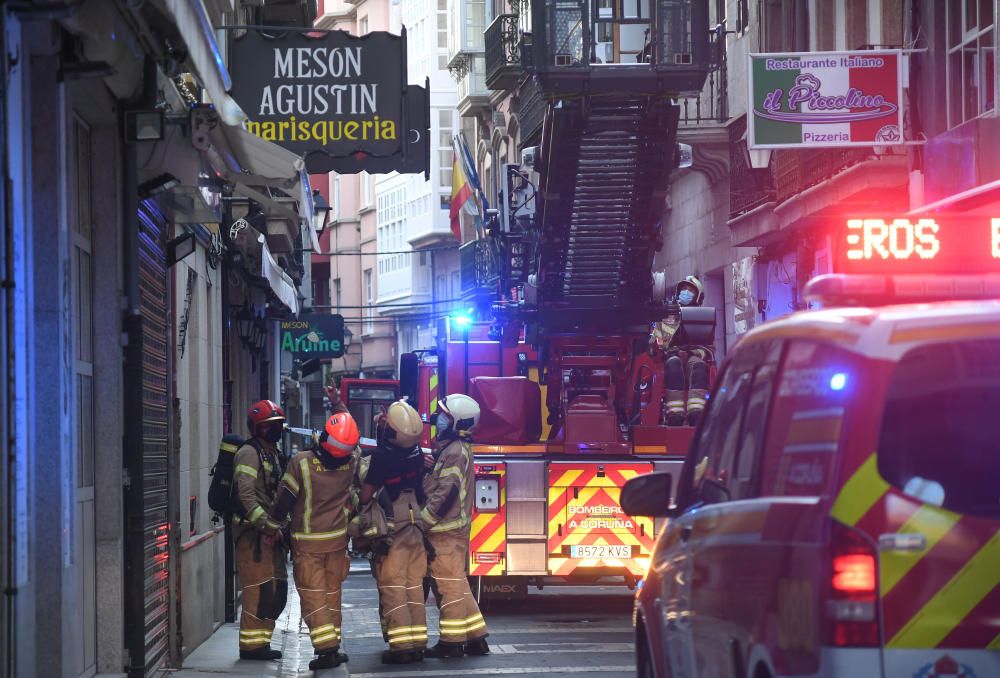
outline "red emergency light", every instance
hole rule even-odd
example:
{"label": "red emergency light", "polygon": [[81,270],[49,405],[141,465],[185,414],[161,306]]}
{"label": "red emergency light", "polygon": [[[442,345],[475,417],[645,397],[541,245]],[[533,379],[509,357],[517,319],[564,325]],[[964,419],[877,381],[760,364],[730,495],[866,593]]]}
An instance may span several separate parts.
{"label": "red emergency light", "polygon": [[1000,273],[1000,217],[936,215],[928,217],[873,217],[848,219],[835,235],[834,272],[858,274],[979,274]]}

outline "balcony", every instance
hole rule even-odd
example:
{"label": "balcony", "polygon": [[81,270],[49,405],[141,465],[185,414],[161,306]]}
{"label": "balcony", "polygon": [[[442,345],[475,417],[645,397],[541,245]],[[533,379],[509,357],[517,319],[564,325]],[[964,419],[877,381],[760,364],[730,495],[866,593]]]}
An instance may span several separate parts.
{"label": "balcony", "polygon": [[485,59],[483,54],[471,56],[457,68],[452,69],[452,74],[458,77],[458,110],[461,117],[470,117],[489,108],[489,92],[485,83]]}
{"label": "balcony", "polygon": [[493,90],[513,90],[521,73],[521,57],[520,50],[519,17],[515,14],[503,14],[498,16],[485,31],[485,54],[486,64],[485,83],[487,88]]}

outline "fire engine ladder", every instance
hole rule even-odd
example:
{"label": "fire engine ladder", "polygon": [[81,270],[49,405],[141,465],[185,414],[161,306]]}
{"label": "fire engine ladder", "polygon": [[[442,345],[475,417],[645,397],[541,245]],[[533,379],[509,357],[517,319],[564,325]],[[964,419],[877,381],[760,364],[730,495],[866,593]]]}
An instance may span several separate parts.
{"label": "fire engine ladder", "polygon": [[644,303],[650,298],[652,257],[657,246],[658,225],[674,155],[678,109],[668,100],[642,96],[596,96],[554,107],[545,144],[547,171],[542,238],[552,245],[542,252],[542,299],[566,307],[607,309]]}

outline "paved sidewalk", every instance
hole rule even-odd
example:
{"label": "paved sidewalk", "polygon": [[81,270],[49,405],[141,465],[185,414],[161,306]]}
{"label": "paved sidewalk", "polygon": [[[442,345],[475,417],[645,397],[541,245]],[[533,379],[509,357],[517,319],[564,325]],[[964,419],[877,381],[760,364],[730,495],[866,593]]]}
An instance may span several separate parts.
{"label": "paved sidewalk", "polygon": [[[300,600],[294,585],[294,580],[289,570],[289,595],[285,610],[277,621],[271,647],[284,653],[282,659],[271,662],[246,661],[238,659],[238,623],[224,624],[185,660],[182,668],[167,674],[172,678],[204,678],[211,675],[225,675],[266,678],[290,678],[302,676],[315,676],[319,678],[347,678],[349,674],[347,663],[333,669],[316,672],[309,671],[308,664],[314,657],[307,626],[301,620]],[[350,636],[359,629],[381,636],[376,599],[370,605],[345,605],[343,609],[343,624],[347,638],[341,648],[350,655]],[[352,577],[369,576],[367,561],[353,561],[351,569]]]}

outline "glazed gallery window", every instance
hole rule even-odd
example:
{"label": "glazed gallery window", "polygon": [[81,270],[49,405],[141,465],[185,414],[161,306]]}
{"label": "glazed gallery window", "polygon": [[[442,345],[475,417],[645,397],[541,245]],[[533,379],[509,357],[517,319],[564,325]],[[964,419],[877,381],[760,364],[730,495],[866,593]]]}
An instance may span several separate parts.
{"label": "glazed gallery window", "polygon": [[949,98],[948,127],[952,128],[995,108],[995,48],[993,34],[995,18],[992,0],[948,0],[946,20],[947,74]]}

